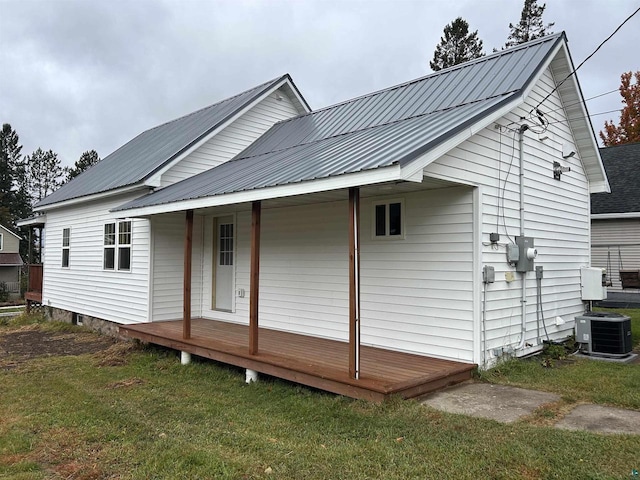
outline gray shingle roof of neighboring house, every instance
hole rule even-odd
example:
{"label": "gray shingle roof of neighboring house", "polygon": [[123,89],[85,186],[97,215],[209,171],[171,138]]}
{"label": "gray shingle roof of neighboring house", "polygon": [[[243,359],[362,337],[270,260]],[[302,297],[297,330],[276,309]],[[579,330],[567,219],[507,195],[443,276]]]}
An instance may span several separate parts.
{"label": "gray shingle roof of neighboring house", "polygon": [[629,213],[640,212],[640,142],[603,148],[600,151],[606,173],[609,179],[611,190],[611,194],[599,193],[591,195],[591,214]]}
{"label": "gray shingle roof of neighboring house", "polygon": [[183,152],[213,131],[271,88],[286,79],[291,80],[287,74],[202,109],[145,131],[103,159],[98,163],[36,204],[37,208],[76,198],[137,184],[148,178]]}
{"label": "gray shingle roof of neighboring house", "polygon": [[403,166],[520,96],[558,45],[564,38],[564,34],[556,34],[450,68],[425,77],[287,120],[279,122],[232,160],[200,174],[130,202],[115,210],[144,207],[313,180],[396,165]]}

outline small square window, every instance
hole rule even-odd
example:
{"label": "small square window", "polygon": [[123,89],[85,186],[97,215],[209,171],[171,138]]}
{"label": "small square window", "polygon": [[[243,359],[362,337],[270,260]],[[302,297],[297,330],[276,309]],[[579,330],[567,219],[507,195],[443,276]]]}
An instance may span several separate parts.
{"label": "small square window", "polygon": [[391,201],[374,203],[372,232],[374,238],[379,239],[404,238],[404,209],[402,200],[395,200]]}

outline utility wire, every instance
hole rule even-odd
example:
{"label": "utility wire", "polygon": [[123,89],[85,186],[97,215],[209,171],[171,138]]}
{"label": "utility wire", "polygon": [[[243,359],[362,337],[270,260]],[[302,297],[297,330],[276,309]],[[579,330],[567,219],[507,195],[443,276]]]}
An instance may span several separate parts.
{"label": "utility wire", "polygon": [[[570,104],[564,105],[549,111],[546,113],[553,113],[576,105],[581,104],[586,104],[586,102],[590,101],[597,98],[617,92],[619,92],[619,88],[599,94],[593,96]],[[519,120],[510,122],[501,127],[510,130],[509,125],[519,124],[523,121],[520,118]],[[601,113],[591,114],[588,116],[596,116],[614,112],[620,110],[614,110],[612,111],[603,112]],[[549,124],[558,123],[562,121],[550,121]]]}
{"label": "utility wire", "polygon": [[640,6],[635,11],[624,20],[608,37],[600,43],[596,49],[589,55],[570,73],[542,100],[532,110],[532,112],[539,108],[541,104],[545,101],[567,80],[576,73],[579,68],[583,65],[608,41],[634,16],[640,11]]}

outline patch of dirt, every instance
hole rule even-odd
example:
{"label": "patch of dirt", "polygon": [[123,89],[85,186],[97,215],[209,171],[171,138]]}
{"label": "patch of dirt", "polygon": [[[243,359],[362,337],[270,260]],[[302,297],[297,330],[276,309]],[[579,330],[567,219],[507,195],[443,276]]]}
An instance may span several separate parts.
{"label": "patch of dirt", "polygon": [[106,389],[113,389],[129,387],[136,385],[140,385],[144,383],[144,379],[143,381],[142,379],[135,377],[128,379],[111,383],[107,385]]}
{"label": "patch of dirt", "polygon": [[11,369],[33,358],[55,356],[75,356],[85,354],[94,354],[108,349],[114,345],[115,340],[105,336],[99,336],[93,333],[84,331],[72,332],[59,332],[42,330],[31,328],[24,328],[19,330],[0,333],[0,358],[4,359],[0,364],[1,369]]}

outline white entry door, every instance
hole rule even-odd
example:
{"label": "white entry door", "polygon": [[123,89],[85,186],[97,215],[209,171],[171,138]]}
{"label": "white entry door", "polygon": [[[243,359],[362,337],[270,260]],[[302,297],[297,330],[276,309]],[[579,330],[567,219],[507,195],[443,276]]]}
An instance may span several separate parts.
{"label": "white entry door", "polygon": [[216,223],[216,237],[214,261],[215,263],[215,279],[214,308],[218,310],[224,310],[229,311],[233,310],[234,280],[234,229],[233,216],[227,217],[218,217]]}

